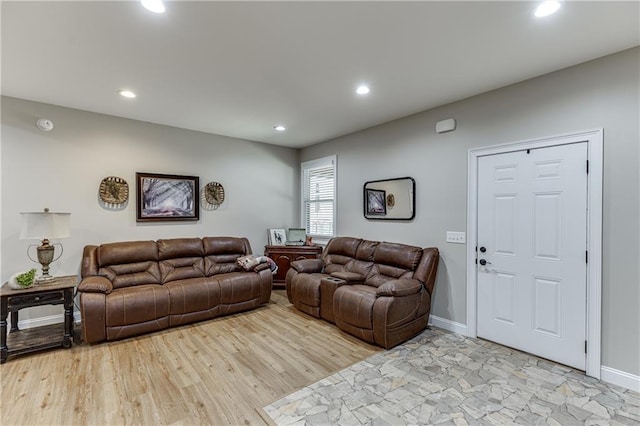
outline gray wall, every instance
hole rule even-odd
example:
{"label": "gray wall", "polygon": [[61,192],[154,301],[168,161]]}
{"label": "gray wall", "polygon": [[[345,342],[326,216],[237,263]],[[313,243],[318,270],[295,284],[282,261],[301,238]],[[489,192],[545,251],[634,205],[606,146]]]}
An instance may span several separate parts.
{"label": "gray wall", "polygon": [[[53,211],[71,212],[71,238],[60,240],[64,246],[64,255],[50,267],[53,275],[76,274],[79,270],[84,245],[116,241],[223,235],[248,237],[255,253],[263,253],[268,228],[286,228],[299,225],[299,150],[285,148],[114,117],[11,98],[2,97],[1,189],[2,193],[1,278],[4,283],[13,272],[26,270],[37,265],[29,261],[26,254],[27,246],[39,242],[19,240],[21,211],[40,211],[47,206]],[[135,172],[147,172],[199,176],[201,186],[213,180],[224,184],[226,199],[217,211],[201,210],[199,222],[136,224]],[[99,201],[98,190],[101,179],[112,175],[122,177],[129,183],[130,201],[124,210],[115,211],[104,208]],[[20,320],[61,313],[54,306],[21,311]],[[45,117],[53,120],[55,127],[51,132],[42,132],[35,127],[36,119]]]}
{"label": "gray wall", "polygon": [[[433,315],[459,323],[466,324],[466,253],[464,245],[445,243],[446,230],[466,231],[466,211],[467,154],[469,149],[604,127],[604,163],[602,357],[603,365],[640,376],[640,272],[639,184],[640,48],[634,48],[623,52],[408,117],[304,149],[301,156],[302,162],[335,153],[338,157],[338,205],[337,234],[439,247],[442,255],[433,304]],[[381,222],[364,220],[362,213],[362,186],[365,181],[409,175],[416,179],[416,219],[411,222]],[[437,135],[435,131],[435,122],[447,118],[455,118],[459,124],[456,132]]]}

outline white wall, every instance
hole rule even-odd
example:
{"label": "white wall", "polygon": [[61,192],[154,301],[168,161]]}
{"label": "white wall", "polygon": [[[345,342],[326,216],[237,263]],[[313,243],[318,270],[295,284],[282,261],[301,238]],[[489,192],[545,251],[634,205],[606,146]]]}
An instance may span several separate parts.
{"label": "white wall", "polygon": [[[78,274],[84,245],[118,241],[200,236],[243,236],[248,237],[255,253],[262,253],[267,240],[267,228],[286,228],[299,225],[299,150],[263,144],[125,119],[12,98],[2,97],[1,189],[2,215],[1,253],[2,263],[1,278],[4,283],[12,273],[36,266],[26,256],[27,245],[39,242],[19,240],[21,211],[40,211],[47,206],[53,211],[71,212],[71,238],[60,240],[64,246],[64,255],[50,267],[53,275]],[[157,223],[136,223],[135,172],[147,172],[199,176],[201,187],[212,180],[224,184],[226,195],[224,202],[217,211],[201,210],[199,222]],[[101,179],[112,175],[124,178],[129,183],[130,199],[126,208],[119,211],[104,209],[99,201],[98,190]],[[61,312],[56,307],[44,307],[20,311],[20,321]],[[42,132],[35,127],[36,119],[44,117],[53,120],[55,127],[51,132]]]}
{"label": "white wall", "polygon": [[[462,324],[466,324],[466,246],[445,243],[446,230],[466,231],[466,211],[467,153],[469,149],[602,127],[604,131],[604,162],[602,359],[603,365],[640,376],[640,201],[639,149],[640,133],[640,49],[636,48],[574,67],[454,103],[304,149],[301,156],[303,161],[334,154],[338,155],[338,207],[337,230],[340,235],[350,235],[440,248],[442,257],[437,280],[432,313],[437,316]],[[409,176],[416,179],[416,219],[411,222],[368,221],[363,218],[362,186],[367,180]],[[458,125],[457,131],[439,135],[435,134],[435,122],[447,118],[456,118]]]}

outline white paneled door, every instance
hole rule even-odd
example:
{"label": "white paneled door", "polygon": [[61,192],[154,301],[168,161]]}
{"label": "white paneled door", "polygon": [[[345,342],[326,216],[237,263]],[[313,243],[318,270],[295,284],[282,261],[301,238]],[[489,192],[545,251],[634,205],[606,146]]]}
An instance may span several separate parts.
{"label": "white paneled door", "polygon": [[478,243],[477,336],[580,369],[585,370],[587,271],[587,142],[483,156],[478,159]]}

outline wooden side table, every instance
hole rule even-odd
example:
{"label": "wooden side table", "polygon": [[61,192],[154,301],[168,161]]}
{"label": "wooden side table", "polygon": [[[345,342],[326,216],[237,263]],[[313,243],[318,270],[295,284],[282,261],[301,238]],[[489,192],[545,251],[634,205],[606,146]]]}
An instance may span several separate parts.
{"label": "wooden side table", "polygon": [[283,246],[267,245],[265,248],[265,255],[273,259],[276,263],[279,269],[273,279],[273,288],[284,288],[286,275],[290,267],[291,262],[302,259],[315,259],[320,257],[323,249],[321,246]]}
{"label": "wooden side table", "polygon": [[[9,355],[18,355],[55,347],[71,348],[73,338],[73,292],[78,280],[78,275],[56,277],[52,280],[36,284],[29,288],[14,290],[5,285],[0,288],[0,363],[5,363]],[[63,304],[64,308],[64,331],[58,335],[52,333],[51,326],[36,327],[25,330],[18,330],[18,313],[20,309],[45,305],[56,305]],[[7,336],[7,317],[11,312],[11,329]]]}

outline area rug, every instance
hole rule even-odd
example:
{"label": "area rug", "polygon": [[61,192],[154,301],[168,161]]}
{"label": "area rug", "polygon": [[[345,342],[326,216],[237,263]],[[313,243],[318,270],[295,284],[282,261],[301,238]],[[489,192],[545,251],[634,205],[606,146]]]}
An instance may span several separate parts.
{"label": "area rug", "polygon": [[581,372],[499,345],[432,328],[406,343],[387,351],[382,352],[268,405],[262,409],[276,425],[353,425],[506,424],[597,425],[638,424],[640,420],[640,394],[623,388],[607,384],[586,376]]}

